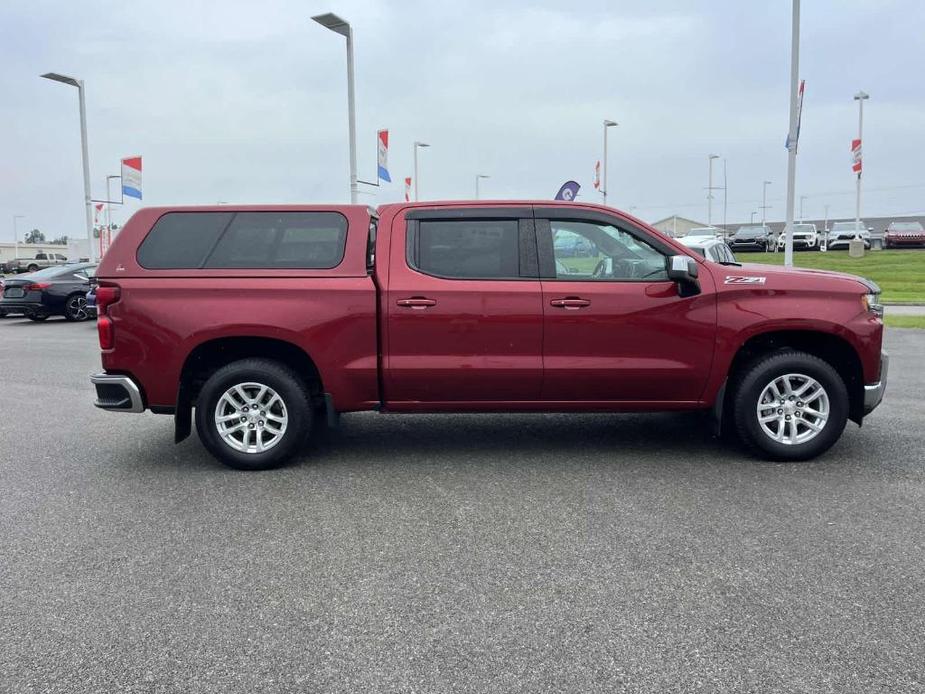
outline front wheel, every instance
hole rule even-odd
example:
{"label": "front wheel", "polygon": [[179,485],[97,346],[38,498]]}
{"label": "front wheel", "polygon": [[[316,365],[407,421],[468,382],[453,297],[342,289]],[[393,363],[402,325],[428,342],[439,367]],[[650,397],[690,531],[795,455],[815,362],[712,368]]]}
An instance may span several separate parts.
{"label": "front wheel", "polygon": [[283,364],[265,359],[245,359],[230,364],[220,369],[207,380],[197,399],[195,416],[197,431],[204,445],[217,458],[230,467],[245,470],[265,470],[281,465],[295,454],[310,432],[312,419],[309,397],[303,382],[297,374]]}
{"label": "front wheel", "polygon": [[752,452],[765,459],[784,461],[808,460],[824,453],[838,440],[847,422],[848,410],[848,391],[842,379],[832,366],[814,355],[794,350],[786,350],[762,357],[746,367],[735,389],[733,400],[733,414],[738,436]]}

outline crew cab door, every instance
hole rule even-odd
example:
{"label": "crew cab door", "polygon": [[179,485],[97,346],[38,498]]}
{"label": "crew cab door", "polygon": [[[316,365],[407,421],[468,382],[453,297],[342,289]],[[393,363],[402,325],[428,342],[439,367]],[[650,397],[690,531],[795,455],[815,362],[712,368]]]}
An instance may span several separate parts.
{"label": "crew cab door", "polygon": [[410,209],[398,215],[393,223],[387,284],[383,312],[385,318],[384,399],[392,410],[457,408],[468,402],[473,409],[491,409],[493,403],[539,400],[541,387],[543,312],[532,210],[528,205],[473,208]]}
{"label": "crew cab door", "polygon": [[665,403],[693,402],[700,399],[712,364],[716,324],[715,292],[709,271],[700,272],[701,293],[687,297],[680,296],[678,286],[667,278],[666,257],[677,252],[654,236],[620,218],[589,210],[535,208],[544,312],[544,379],[541,397],[548,401],[611,401]]}

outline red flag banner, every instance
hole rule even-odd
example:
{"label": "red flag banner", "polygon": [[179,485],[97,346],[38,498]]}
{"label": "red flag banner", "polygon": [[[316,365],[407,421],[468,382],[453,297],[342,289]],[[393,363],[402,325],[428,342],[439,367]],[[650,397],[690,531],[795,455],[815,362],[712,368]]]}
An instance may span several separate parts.
{"label": "red flag banner", "polygon": [[862,144],[860,139],[853,139],[851,143],[852,163],[852,172],[858,174],[862,173]]}
{"label": "red flag banner", "polygon": [[600,170],[601,162],[597,161],[594,168],[594,173],[595,171],[594,178],[593,187],[596,189],[600,189]]}

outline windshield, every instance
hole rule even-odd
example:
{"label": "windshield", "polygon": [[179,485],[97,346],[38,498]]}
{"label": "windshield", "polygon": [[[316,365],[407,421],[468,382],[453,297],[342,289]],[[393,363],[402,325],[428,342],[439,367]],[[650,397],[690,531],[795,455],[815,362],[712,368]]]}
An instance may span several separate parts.
{"label": "windshield", "polygon": [[796,224],[793,228],[795,232],[814,232],[815,230],[813,225],[809,224]]}
{"label": "windshield", "polygon": [[761,226],[748,226],[746,227],[740,227],[736,233],[737,236],[755,236],[762,235],[768,233],[767,227]]}
{"label": "windshield", "polygon": [[894,231],[905,231],[918,232],[925,231],[921,223],[917,222],[895,222],[890,224],[889,230]]}
{"label": "windshield", "polygon": [[715,236],[718,231],[713,228],[708,227],[704,228],[694,228],[688,231],[685,237],[711,237]]}

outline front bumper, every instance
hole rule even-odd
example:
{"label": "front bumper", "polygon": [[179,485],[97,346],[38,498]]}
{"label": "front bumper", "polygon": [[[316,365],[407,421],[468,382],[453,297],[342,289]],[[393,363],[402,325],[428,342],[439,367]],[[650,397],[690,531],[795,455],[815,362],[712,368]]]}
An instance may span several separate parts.
{"label": "front bumper", "polygon": [[866,415],[873,411],[882,401],[886,387],[888,370],[889,358],[888,354],[882,350],[880,364],[880,374],[877,382],[870,384],[864,386],[864,414]]}
{"label": "front bumper", "polygon": [[145,408],[143,397],[139,388],[132,378],[122,375],[101,373],[90,377],[94,385],[97,393],[97,399],[94,404],[98,408],[110,411],[137,413],[144,412]]}

